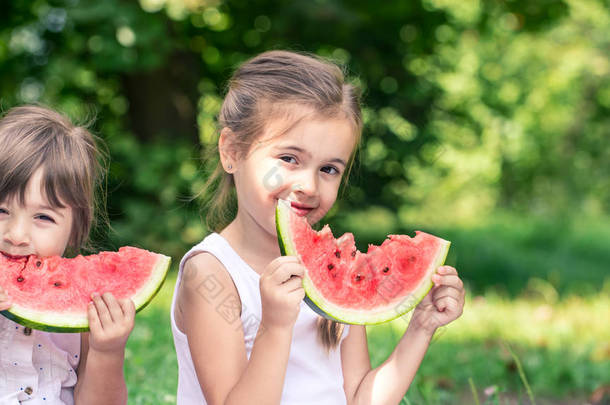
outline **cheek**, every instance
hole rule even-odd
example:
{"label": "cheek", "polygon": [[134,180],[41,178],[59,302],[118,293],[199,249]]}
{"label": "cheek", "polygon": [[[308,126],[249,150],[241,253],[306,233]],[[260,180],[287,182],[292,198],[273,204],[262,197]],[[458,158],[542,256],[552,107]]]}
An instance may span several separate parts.
{"label": "cheek", "polygon": [[[72,240],[76,233],[77,229],[72,229],[74,228],[74,219],[73,212],[68,213],[70,214],[66,214],[66,221],[62,227],[62,243],[60,247],[63,253],[69,243],[74,241]],[[83,238],[87,238],[86,234]],[[83,231],[85,230],[80,230]]]}
{"label": "cheek", "polygon": [[286,182],[286,174],[280,164],[270,164],[260,170],[257,174],[259,180],[264,189],[269,192],[273,192],[275,190],[281,189]]}
{"label": "cheek", "polygon": [[338,193],[341,183],[341,177],[337,177],[333,179],[322,183],[322,187],[324,187],[325,200],[330,201],[331,206],[337,198]]}
{"label": "cheek", "polygon": [[264,194],[271,194],[276,195],[283,192],[286,188],[290,186],[291,178],[291,172],[279,161],[275,159],[269,159],[271,160],[261,162],[256,168],[253,168],[254,180],[259,188],[259,191]]}

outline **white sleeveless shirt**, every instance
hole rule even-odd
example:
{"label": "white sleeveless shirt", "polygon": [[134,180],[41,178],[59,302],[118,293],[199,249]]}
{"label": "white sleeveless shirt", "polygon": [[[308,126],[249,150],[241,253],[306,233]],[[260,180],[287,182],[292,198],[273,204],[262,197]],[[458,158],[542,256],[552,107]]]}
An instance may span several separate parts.
{"label": "white sleeveless shirt", "polygon": [[44,405],[74,405],[73,390],[77,380],[76,369],[79,363],[81,337],[79,333],[50,333],[26,328],[0,315],[0,405],[17,405],[21,404]]}
{"label": "white sleeveless shirt", "polygon": [[[177,354],[179,374],[177,398],[177,405],[207,404],[198,381],[189,349],[187,336],[176,326],[174,314],[176,298],[185,262],[195,254],[206,252],[215,256],[222,264],[233,280],[241,301],[241,305],[211,276],[202,282],[200,288],[205,289],[204,297],[213,297],[213,304],[226,321],[243,328],[246,352],[249,359],[261,319],[261,301],[259,285],[259,275],[238,255],[224,238],[216,233],[212,233],[188,252],[181,260],[171,310],[171,322],[174,341]],[[328,351],[318,342],[316,323],[318,316],[303,302],[295,324],[281,400],[282,405],[327,405],[347,404],[343,386],[343,376],[339,349]],[[347,324],[344,329],[343,338],[348,334]]]}

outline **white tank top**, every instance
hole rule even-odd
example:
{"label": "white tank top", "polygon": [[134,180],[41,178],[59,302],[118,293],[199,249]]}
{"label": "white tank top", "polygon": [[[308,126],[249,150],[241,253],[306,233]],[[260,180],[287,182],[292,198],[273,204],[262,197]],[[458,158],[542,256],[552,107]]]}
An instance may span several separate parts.
{"label": "white tank top", "polygon": [[[199,384],[189,349],[187,336],[176,326],[174,314],[176,298],[185,262],[196,253],[207,252],[215,256],[222,264],[231,277],[237,289],[241,302],[241,308],[221,286],[211,277],[203,282],[201,288],[205,288],[208,296],[213,296],[217,309],[227,321],[243,327],[245,348],[249,359],[261,318],[261,300],[259,286],[259,275],[238,255],[224,238],[216,233],[212,233],[192,249],[181,259],[171,310],[171,322],[174,341],[177,354],[179,374],[177,398],[177,405],[207,404]],[[281,400],[282,405],[327,405],[347,404],[343,387],[343,376],[339,349],[328,351],[317,341],[316,321],[318,316],[303,302],[295,325]],[[347,324],[342,339],[349,333]]]}

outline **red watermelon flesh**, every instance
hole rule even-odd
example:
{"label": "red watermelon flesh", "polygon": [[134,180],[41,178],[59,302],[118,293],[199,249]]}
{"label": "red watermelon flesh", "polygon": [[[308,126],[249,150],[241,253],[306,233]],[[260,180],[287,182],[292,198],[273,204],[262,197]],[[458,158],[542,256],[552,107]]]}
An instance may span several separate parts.
{"label": "red watermelon flesh", "polygon": [[370,245],[366,253],[357,251],[352,233],[347,233],[336,240],[327,224],[319,233],[312,229],[304,217],[297,215],[287,202],[279,201],[276,213],[278,236],[283,253],[298,256],[307,269],[303,282],[307,296],[306,301],[315,311],[328,318],[354,324],[371,324],[384,322],[402,315],[412,309],[426,294],[432,286],[431,276],[444,261],[449,248],[450,242],[429,234],[417,231],[415,238],[404,235],[391,235],[379,246]]}
{"label": "red watermelon flesh", "polygon": [[170,261],[170,257],[133,247],[121,247],[118,252],[103,252],[93,255],[70,258],[52,257],[42,258],[32,256],[13,258],[0,254],[0,284],[10,298],[13,305],[9,310],[1,313],[17,322],[37,329],[62,332],[87,331],[88,327],[86,313],[87,307],[93,293],[111,292],[116,298],[131,298],[138,310],[144,307],[159,289],[167,273]]}

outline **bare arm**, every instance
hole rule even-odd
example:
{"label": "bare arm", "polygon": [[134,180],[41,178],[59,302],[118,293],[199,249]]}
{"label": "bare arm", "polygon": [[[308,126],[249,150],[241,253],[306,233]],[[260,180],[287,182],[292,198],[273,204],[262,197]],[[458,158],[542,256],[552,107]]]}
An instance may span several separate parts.
{"label": "bare arm", "polygon": [[[261,289],[263,318],[248,362],[244,345],[243,329],[240,321],[230,322],[216,309],[220,300],[226,299],[227,295],[233,295],[232,299],[240,302],[236,288],[227,272],[212,255],[200,254],[187,261],[178,294],[176,320],[188,338],[191,354],[199,382],[208,404],[276,404],[280,401],[292,335],[292,329],[303,294],[300,278],[303,270],[294,258],[279,258],[273,261],[261,277]],[[205,281],[217,284],[215,291],[222,291],[222,297],[210,295],[205,288],[199,288]]]}
{"label": "bare arm", "polygon": [[[365,328],[361,326],[356,327],[352,326],[349,334],[342,344],[342,365],[344,372],[344,386],[349,404],[398,404],[408,389],[416,373],[428,347],[431,336],[409,327],[394,350],[386,360],[378,367],[371,369],[368,353]],[[366,357],[361,354],[366,352]]]}
{"label": "bare arm", "polygon": [[435,286],[416,309],[405,333],[388,359],[375,369],[371,369],[364,327],[350,327],[350,333],[341,345],[342,364],[344,372],[344,386],[349,404],[398,404],[404,396],[414,378],[436,329],[440,326],[447,324],[461,315],[464,303],[464,294],[463,285],[454,268],[446,266],[439,268],[439,274],[433,276]]}
{"label": "bare arm", "polygon": [[91,332],[82,334],[81,345],[81,362],[78,369],[78,378],[74,393],[76,405],[93,405],[97,404],[110,405],[122,405],[127,403],[127,390],[123,372],[124,360],[124,351],[127,340],[134,324],[135,309],[131,300],[117,300],[110,294],[106,293],[101,296],[94,296],[88,310],[89,323]]}

